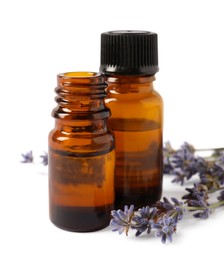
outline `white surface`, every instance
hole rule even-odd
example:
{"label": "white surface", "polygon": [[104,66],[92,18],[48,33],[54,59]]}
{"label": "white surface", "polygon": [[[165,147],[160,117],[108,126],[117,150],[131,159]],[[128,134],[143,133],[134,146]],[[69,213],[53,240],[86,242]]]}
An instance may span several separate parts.
{"label": "white surface", "polygon": [[[0,104],[1,118],[0,137],[1,178],[0,199],[1,206],[0,225],[0,238],[1,242],[0,259],[75,259],[80,252],[84,260],[93,256],[99,259],[130,258],[142,257],[147,258],[156,257],[169,259],[215,257],[220,256],[223,242],[222,235],[224,231],[223,216],[223,209],[216,213],[210,220],[204,221],[187,220],[181,224],[172,244],[164,247],[158,239],[134,238],[133,234],[127,238],[113,233],[107,229],[96,233],[82,234],[75,234],[62,231],[54,227],[48,220],[47,178],[46,169],[31,165],[22,165],[18,163],[20,153],[33,149],[39,154],[47,148],[47,136],[54,122],[50,115],[51,111],[55,106],[53,89],[56,85],[56,75],[61,72],[81,70],[98,71],[100,59],[100,33],[110,30],[125,29],[135,29],[156,31],[159,36],[159,61],[160,71],[157,75],[156,88],[163,97],[165,105],[164,141],[169,140],[176,147],[186,140],[199,148],[224,146],[223,93],[223,77],[224,43],[223,28],[224,20],[222,0],[148,0],[128,1],[114,0],[108,1],[40,0],[36,1],[24,0],[1,0],[0,5],[0,79],[1,99]],[[168,181],[164,183],[164,193],[168,195],[179,194],[179,188]],[[2,257],[5,252],[7,256]]]}

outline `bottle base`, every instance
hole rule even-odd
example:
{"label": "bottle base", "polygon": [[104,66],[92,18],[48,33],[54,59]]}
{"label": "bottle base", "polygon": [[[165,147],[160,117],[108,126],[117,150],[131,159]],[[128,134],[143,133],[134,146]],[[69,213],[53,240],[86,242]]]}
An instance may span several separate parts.
{"label": "bottle base", "polygon": [[111,218],[111,210],[113,209],[113,205],[108,205],[96,207],[69,207],[54,205],[50,205],[50,219],[53,224],[59,228],[67,231],[76,232],[91,232],[95,231],[100,230],[108,226]]}

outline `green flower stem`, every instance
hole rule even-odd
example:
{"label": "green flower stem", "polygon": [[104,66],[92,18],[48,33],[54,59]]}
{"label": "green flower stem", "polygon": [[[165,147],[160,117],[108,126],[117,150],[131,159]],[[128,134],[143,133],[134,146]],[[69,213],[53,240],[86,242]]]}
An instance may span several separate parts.
{"label": "green flower stem", "polygon": [[222,187],[218,187],[220,188],[208,190],[208,193],[212,193],[222,190],[224,190],[224,186]]}
{"label": "green flower stem", "polygon": [[[224,201],[221,201],[214,203],[208,206],[207,208],[209,209],[214,209],[219,207],[220,206],[224,205]],[[188,206],[185,208],[189,211],[201,210],[205,210],[206,208],[204,207],[194,207]]]}
{"label": "green flower stem", "polygon": [[219,147],[221,148],[207,148],[195,149],[195,151],[200,151],[198,152],[203,151],[201,152],[206,151],[224,151],[224,147]]}
{"label": "green flower stem", "polygon": [[127,223],[126,228],[126,233],[125,231],[126,235],[127,237],[128,235],[128,234],[130,227],[132,227],[133,226],[132,221],[133,215],[134,217],[134,213],[133,211]]}

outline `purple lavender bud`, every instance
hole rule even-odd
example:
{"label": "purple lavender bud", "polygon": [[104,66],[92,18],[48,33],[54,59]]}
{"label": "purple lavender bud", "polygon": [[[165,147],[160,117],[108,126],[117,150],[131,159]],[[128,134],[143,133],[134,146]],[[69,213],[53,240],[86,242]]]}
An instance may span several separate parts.
{"label": "purple lavender bud", "polygon": [[40,155],[40,158],[42,158],[42,164],[45,166],[49,165],[48,164],[48,154],[46,152],[42,155]]}
{"label": "purple lavender bud", "polygon": [[164,216],[163,218],[159,219],[159,220],[156,224],[152,224],[152,228],[156,229],[156,236],[161,237],[161,239],[162,243],[166,243],[166,241],[172,242],[172,236],[173,234],[176,230],[176,224],[173,218],[171,217]]}
{"label": "purple lavender bud", "polygon": [[134,207],[132,204],[129,209],[128,206],[126,206],[124,207],[124,211],[120,210],[112,210],[111,213],[112,217],[113,217],[110,222],[110,226],[112,227],[112,231],[118,231],[119,234],[123,233],[125,230],[127,235],[127,232],[131,223],[134,211]]}
{"label": "purple lavender bud", "polygon": [[224,191],[223,189],[220,193],[220,195],[216,198],[220,201],[224,201]]}
{"label": "purple lavender bud", "polygon": [[195,213],[193,216],[196,218],[207,219],[208,218],[210,214],[210,210],[208,209],[206,209],[201,212]]}
{"label": "purple lavender bud", "polygon": [[20,162],[25,163],[33,163],[33,153],[34,152],[30,151],[24,154],[22,154],[23,159],[24,160]]}

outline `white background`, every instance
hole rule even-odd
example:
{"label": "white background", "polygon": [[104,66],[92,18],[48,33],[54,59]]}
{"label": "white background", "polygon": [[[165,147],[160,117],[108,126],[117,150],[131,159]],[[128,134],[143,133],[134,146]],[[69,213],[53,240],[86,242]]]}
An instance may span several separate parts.
{"label": "white background", "polygon": [[[72,71],[98,71],[100,60],[100,34],[105,31],[130,29],[156,31],[159,37],[159,61],[160,71],[154,86],[163,97],[165,106],[164,141],[170,140],[176,148],[186,140],[199,148],[224,147],[224,130],[223,113],[224,109],[223,94],[223,77],[224,43],[223,31],[224,21],[224,9],[222,0],[169,0],[107,1],[45,0],[41,1],[23,0],[0,0],[0,86],[1,92],[0,111],[1,123],[0,134],[1,140],[0,153],[2,166],[0,195],[1,211],[0,217],[1,227],[0,233],[2,252],[7,252],[8,256],[0,259],[63,259],[75,259],[81,251],[84,259],[94,256],[100,259],[106,258],[110,259],[135,256],[148,258],[155,256],[176,259],[186,256],[191,257],[219,256],[224,228],[222,217],[223,211],[215,213],[213,218],[205,222],[185,221],[178,231],[173,244],[164,247],[157,239],[135,239],[132,235],[128,238],[114,234],[108,230],[89,234],[75,234],[59,230],[49,223],[47,208],[47,169],[38,165],[19,165],[20,153],[32,149],[37,153],[47,150],[47,136],[54,122],[50,115],[54,105],[54,91],[57,73]],[[164,187],[164,196],[178,195],[178,187],[165,180]]]}

